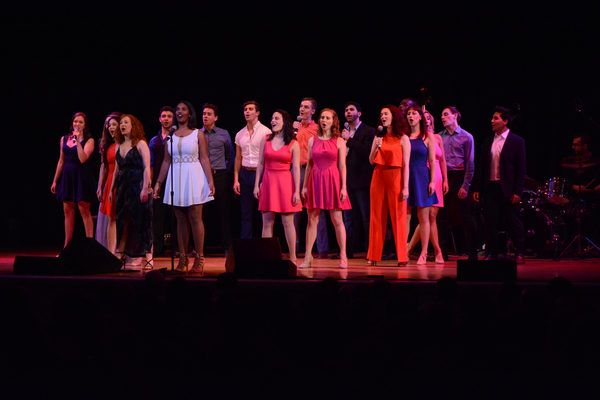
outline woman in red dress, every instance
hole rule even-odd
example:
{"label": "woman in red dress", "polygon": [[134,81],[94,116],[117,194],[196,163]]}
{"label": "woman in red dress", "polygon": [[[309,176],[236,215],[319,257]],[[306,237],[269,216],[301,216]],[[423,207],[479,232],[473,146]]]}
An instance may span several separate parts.
{"label": "woman in red dress", "polygon": [[296,240],[296,233],[293,221],[294,213],[301,211],[302,206],[300,202],[300,150],[299,145],[293,137],[292,121],[288,113],[283,110],[276,110],[272,117],[271,124],[273,133],[262,139],[255,181],[254,195],[259,201],[259,209],[262,213],[263,220],[262,237],[273,237],[273,227],[276,213],[280,213],[290,254],[290,260],[296,265],[297,259],[295,246]]}

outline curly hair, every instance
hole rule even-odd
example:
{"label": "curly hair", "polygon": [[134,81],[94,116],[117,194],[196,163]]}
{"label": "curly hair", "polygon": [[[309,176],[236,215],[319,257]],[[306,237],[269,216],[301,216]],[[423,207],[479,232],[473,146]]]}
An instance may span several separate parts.
{"label": "curly hair", "polygon": [[69,135],[73,135],[73,122],[76,117],[81,116],[84,120],[85,126],[84,124],[83,135],[83,139],[86,140],[90,138],[91,134],[89,128],[88,120],[86,114],[82,112],[78,112],[73,115],[73,116],[70,123],[69,131]]}
{"label": "curly hair", "polygon": [[[403,135],[410,135],[410,128],[406,119],[406,117],[399,108],[393,105],[389,104],[381,108],[381,110],[385,109],[385,108],[389,109],[392,115],[392,131],[397,137],[401,137]],[[380,117],[379,125],[383,125]]]}
{"label": "curly hair", "polygon": [[[132,115],[128,114],[123,114],[120,118],[119,123],[126,117],[130,119],[132,127],[131,132],[132,147],[136,145],[140,140],[146,141],[144,128],[140,121]],[[124,136],[119,128],[115,133],[114,137],[116,144],[122,144],[124,141]]]}
{"label": "curly hair", "polygon": [[[337,114],[334,110],[329,108],[325,108],[320,112],[319,116],[319,120],[324,112],[328,112],[332,113],[333,119],[333,123],[331,129],[331,136],[332,138],[336,138],[340,136],[340,126],[339,119]],[[324,135],[320,122],[318,125],[317,137],[321,137]]]}
{"label": "curly hair", "polygon": [[[108,129],[108,125],[110,120],[114,119],[118,123],[122,114],[122,113],[118,112],[114,112],[109,114],[105,120],[102,137],[99,146],[99,150],[101,157],[103,163],[107,163],[107,151],[110,146],[115,142]],[[118,126],[115,133],[119,130]]]}
{"label": "curly hair", "polygon": [[[282,130],[283,132],[283,137],[285,145],[288,145],[294,138],[293,122],[288,112],[282,109],[278,109],[273,112],[282,114],[283,124]],[[274,131],[273,134],[268,136],[266,140],[271,141],[275,137],[276,133]]]}

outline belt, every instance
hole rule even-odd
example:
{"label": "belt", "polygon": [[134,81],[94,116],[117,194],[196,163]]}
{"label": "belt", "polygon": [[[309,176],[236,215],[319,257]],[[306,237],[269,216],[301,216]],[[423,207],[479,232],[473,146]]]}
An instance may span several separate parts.
{"label": "belt", "polygon": [[242,166],[242,170],[243,169],[250,171],[255,171],[258,169],[255,167],[250,167]]}

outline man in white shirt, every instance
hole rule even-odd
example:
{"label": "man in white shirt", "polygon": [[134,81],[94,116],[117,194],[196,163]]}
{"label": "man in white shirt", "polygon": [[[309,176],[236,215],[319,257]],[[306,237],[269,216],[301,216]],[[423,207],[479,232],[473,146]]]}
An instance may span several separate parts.
{"label": "man in white shirt", "polygon": [[497,260],[499,247],[498,242],[498,221],[504,217],[510,237],[515,248],[517,264],[524,264],[524,229],[519,207],[523,191],[526,174],[526,155],[524,139],[516,135],[509,130],[512,120],[511,110],[501,107],[495,107],[491,125],[494,135],[486,138],[472,184],[473,198],[476,201],[482,200],[486,246],[486,260]]}
{"label": "man in white shirt", "polygon": [[234,166],[234,182],[233,189],[236,194],[240,195],[241,211],[241,238],[252,238],[252,230],[253,214],[259,215],[258,208],[258,202],[254,197],[253,193],[255,182],[256,170],[258,162],[261,141],[266,135],[271,133],[271,130],[262,124],[258,119],[260,112],[260,105],[255,101],[248,101],[243,105],[244,115],[247,125],[237,133],[235,138],[236,150],[236,156]]}

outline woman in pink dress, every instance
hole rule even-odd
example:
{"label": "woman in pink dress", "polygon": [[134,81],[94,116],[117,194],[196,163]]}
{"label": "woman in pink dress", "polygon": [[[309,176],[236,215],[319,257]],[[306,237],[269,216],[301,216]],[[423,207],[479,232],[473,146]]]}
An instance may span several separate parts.
{"label": "woman in pink dress", "polygon": [[296,240],[296,233],[293,221],[294,213],[301,211],[302,207],[300,200],[300,150],[299,145],[293,137],[292,121],[288,113],[283,110],[276,110],[272,117],[271,124],[273,133],[263,138],[260,147],[259,159],[257,167],[254,194],[255,198],[259,200],[259,209],[262,213],[263,222],[262,237],[273,237],[273,227],[276,213],[280,213],[290,254],[290,260],[296,265],[297,259],[295,246]]}
{"label": "woman in pink dress", "polygon": [[[437,215],[440,207],[444,207],[443,200],[443,196],[448,192],[449,188],[447,178],[447,170],[443,143],[440,135],[434,134],[435,130],[434,125],[434,118],[428,111],[423,110],[426,122],[428,132],[435,138],[436,146],[435,154],[436,172],[436,194],[439,202],[429,208],[430,238],[435,254],[435,263],[444,263],[443,257],[439,243],[437,224]],[[415,246],[420,240],[420,225],[417,226],[407,247],[407,252],[409,256]]]}
{"label": "woman in pink dress", "polygon": [[308,268],[312,266],[312,249],[315,241],[320,210],[329,210],[335,230],[340,252],[340,268],[347,268],[346,243],[346,233],[343,219],[342,210],[352,209],[347,195],[346,182],[346,148],[345,141],[340,137],[339,120],[335,111],[331,109],[323,109],[320,114],[317,135],[308,141],[308,159],[302,193],[308,213],[308,222],[306,238],[306,248],[305,259],[299,268]]}

